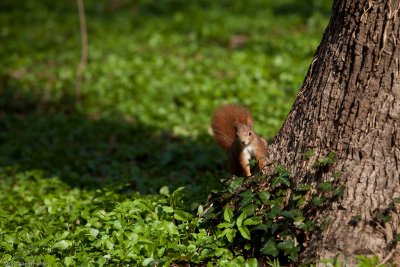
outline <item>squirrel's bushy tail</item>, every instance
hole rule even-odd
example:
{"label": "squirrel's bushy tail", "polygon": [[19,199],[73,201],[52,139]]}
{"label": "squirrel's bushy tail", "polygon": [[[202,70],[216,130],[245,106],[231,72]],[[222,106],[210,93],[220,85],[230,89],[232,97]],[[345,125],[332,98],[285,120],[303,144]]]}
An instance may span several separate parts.
{"label": "squirrel's bushy tail", "polygon": [[241,106],[233,104],[227,104],[223,105],[216,110],[213,115],[211,125],[216,141],[223,149],[228,150],[231,146],[234,141],[236,133],[235,125],[242,124],[247,125],[252,127],[253,120],[250,112],[245,108]]}

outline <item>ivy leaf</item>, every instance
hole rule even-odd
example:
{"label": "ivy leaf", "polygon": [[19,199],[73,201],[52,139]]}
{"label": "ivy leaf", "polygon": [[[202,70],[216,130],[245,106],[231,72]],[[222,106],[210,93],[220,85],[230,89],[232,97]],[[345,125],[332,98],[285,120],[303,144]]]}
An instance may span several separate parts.
{"label": "ivy leaf", "polygon": [[300,213],[296,210],[283,210],[285,211],[281,211],[280,214],[281,215],[287,218],[293,219]]}
{"label": "ivy leaf", "polygon": [[244,178],[241,177],[233,179],[231,182],[230,181],[229,188],[231,193],[235,192],[238,188],[240,188],[244,181]]}
{"label": "ivy leaf", "polygon": [[319,184],[319,189],[323,192],[330,192],[328,191],[332,190],[333,186],[332,183],[328,182],[323,182]]}
{"label": "ivy leaf", "polygon": [[246,206],[252,202],[253,201],[253,197],[255,195],[250,191],[246,191],[242,193],[239,195],[243,197],[243,198],[240,203],[240,208],[242,208]]}
{"label": "ivy leaf", "polygon": [[289,253],[292,248],[293,250],[294,244],[293,240],[290,239],[279,243],[278,243],[277,247],[280,249],[282,249],[284,251],[289,251]]}
{"label": "ivy leaf", "polygon": [[400,242],[400,234],[397,234],[395,237],[395,241]]}
{"label": "ivy leaf", "polygon": [[316,196],[317,197],[313,197],[312,200],[313,204],[317,206],[321,206],[323,203],[324,199],[322,197]]}
{"label": "ivy leaf", "polygon": [[319,167],[324,167],[333,164],[335,161],[336,154],[332,151],[328,153],[328,154],[325,158],[319,159],[318,159],[314,165],[314,167],[318,168]]}
{"label": "ivy leaf", "polygon": [[339,197],[343,196],[345,188],[345,186],[341,185],[336,187],[335,188],[333,191],[333,195],[337,197]]}
{"label": "ivy leaf", "polygon": [[273,218],[275,218],[280,214],[281,210],[280,206],[279,205],[276,205],[272,206],[272,207],[268,214],[268,217],[272,219]]}
{"label": "ivy leaf", "polygon": [[277,257],[279,253],[278,248],[277,250],[276,244],[273,238],[270,238],[264,245],[261,250],[261,252],[265,255],[271,255],[273,257]]}
{"label": "ivy leaf", "polygon": [[309,191],[311,189],[311,185],[309,184],[302,184],[296,187],[296,191]]}
{"label": "ivy leaf", "polygon": [[299,227],[301,224],[302,226],[302,224],[305,219],[303,216],[298,216],[294,218],[293,223],[296,227]]}
{"label": "ivy leaf", "polygon": [[267,205],[268,203],[269,205],[270,193],[267,191],[261,191],[263,192],[258,192],[258,195],[262,202],[262,203]]}
{"label": "ivy leaf", "polygon": [[307,151],[302,154],[307,158],[310,158],[315,155],[315,154],[314,150],[310,149],[307,150]]}
{"label": "ivy leaf", "polygon": [[288,239],[288,240],[278,243],[277,248],[283,250],[285,255],[287,255],[290,259],[294,261],[297,259],[298,253],[299,248],[295,246],[295,244],[293,240],[292,239]]}

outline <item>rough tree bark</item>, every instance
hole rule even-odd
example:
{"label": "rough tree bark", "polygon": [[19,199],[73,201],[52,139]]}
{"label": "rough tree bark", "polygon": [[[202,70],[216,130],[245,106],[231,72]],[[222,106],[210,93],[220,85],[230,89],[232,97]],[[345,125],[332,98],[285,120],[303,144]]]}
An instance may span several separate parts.
{"label": "rough tree bark", "polygon": [[[389,205],[400,195],[400,131],[399,127],[400,115],[400,37],[399,18],[400,0],[335,0],[331,19],[318,48],[298,96],[285,122],[270,148],[269,159],[285,165],[297,183],[309,182],[316,183],[333,179],[346,187],[343,198],[332,205],[330,209],[322,211],[318,214],[319,218],[328,218],[329,225],[319,236],[313,235],[305,252],[306,257],[323,258],[332,258],[337,254],[351,263],[353,255],[378,255],[382,261],[391,261],[400,264],[400,246],[394,241],[400,230],[399,205],[395,204],[395,209],[388,210]],[[336,154],[336,161],[326,172],[315,172],[312,165],[316,158],[320,158],[332,151]],[[383,212],[392,217],[389,222],[381,222],[377,216]],[[314,158],[306,159],[303,153],[310,149],[315,151]],[[341,173],[340,178],[332,178],[335,170]],[[358,223],[354,223],[353,217],[358,215],[362,217]]]}

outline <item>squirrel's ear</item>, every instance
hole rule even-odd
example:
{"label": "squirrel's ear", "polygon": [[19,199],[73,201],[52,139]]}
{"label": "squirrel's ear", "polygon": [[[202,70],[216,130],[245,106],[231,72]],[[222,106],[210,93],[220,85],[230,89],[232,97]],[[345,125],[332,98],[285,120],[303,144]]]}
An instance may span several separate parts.
{"label": "squirrel's ear", "polygon": [[252,129],[253,125],[253,122],[251,118],[248,118],[247,121],[247,125],[249,125]]}
{"label": "squirrel's ear", "polygon": [[238,124],[236,120],[233,122],[233,126],[235,130],[236,132],[238,128]]}

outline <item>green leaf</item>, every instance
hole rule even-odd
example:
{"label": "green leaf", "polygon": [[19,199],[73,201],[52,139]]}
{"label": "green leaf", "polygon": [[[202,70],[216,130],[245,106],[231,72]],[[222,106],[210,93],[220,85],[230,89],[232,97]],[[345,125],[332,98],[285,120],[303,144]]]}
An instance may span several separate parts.
{"label": "green leaf", "polygon": [[251,239],[250,234],[250,233],[249,229],[245,226],[238,226],[238,229],[241,234],[244,238],[249,240]]}
{"label": "green leaf", "polygon": [[99,232],[100,231],[94,228],[90,228],[89,230],[90,236],[94,239],[98,236]]}
{"label": "green leaf", "polygon": [[281,211],[281,207],[279,205],[275,205],[271,207],[271,209],[268,214],[268,217],[272,219],[273,218],[275,218],[279,215]]}
{"label": "green leaf", "polygon": [[317,161],[314,165],[314,167],[322,167],[330,165],[334,163],[335,162],[335,158],[336,156],[334,152],[329,152],[327,156],[325,158],[319,159]]}
{"label": "green leaf", "polygon": [[293,224],[297,227],[299,227],[303,223],[305,219],[304,217],[300,215],[300,216],[295,217],[293,221]]}
{"label": "green leaf", "polygon": [[165,221],[161,222],[161,226],[160,228],[165,231],[172,235],[179,235],[179,233],[174,223]]}
{"label": "green leaf", "polygon": [[258,192],[258,195],[262,202],[262,203],[267,205],[268,203],[269,205],[270,193],[267,191],[261,191],[263,192]]}
{"label": "green leaf", "polygon": [[226,236],[226,237],[230,243],[232,243],[236,235],[236,231],[235,229],[227,228],[217,237],[221,237]]}
{"label": "green leaf", "polygon": [[[373,266],[377,266],[379,261],[379,259],[377,255],[372,256],[372,258],[371,258],[367,256],[362,255],[358,255],[354,257],[358,260],[359,266],[364,266],[368,267]],[[380,265],[377,267],[384,267],[384,265]]]}
{"label": "green leaf", "polygon": [[290,210],[285,210],[280,212],[280,215],[284,216],[285,218],[294,219],[298,214],[299,216],[299,211],[294,209]]}
{"label": "green leaf", "polygon": [[75,260],[71,257],[69,256],[67,257],[65,257],[64,260],[64,265],[67,266],[75,266],[76,264]]}
{"label": "green leaf", "polygon": [[142,265],[143,266],[148,266],[155,260],[152,258],[147,258],[143,260]]}
{"label": "green leaf", "polygon": [[256,225],[260,224],[261,220],[261,217],[252,217],[254,218],[249,218],[245,220],[243,224],[246,225]]}
{"label": "green leaf", "polygon": [[7,263],[12,261],[12,256],[9,254],[2,254],[2,257],[0,262],[3,263],[1,264]]}
{"label": "green leaf", "polygon": [[288,176],[289,175],[285,173],[284,175],[280,175],[276,177],[274,177],[271,179],[272,185],[274,188],[279,186],[282,185],[290,186],[290,182]]}
{"label": "green leaf", "polygon": [[323,182],[319,184],[319,189],[323,192],[327,192],[331,191],[333,187],[332,183],[328,182]]}
{"label": "green leaf", "polygon": [[295,244],[293,240],[289,239],[288,240],[281,242],[277,244],[277,248],[283,250],[285,255],[287,255],[290,259],[294,261],[297,259],[299,248],[295,246]]}
{"label": "green leaf", "polygon": [[158,248],[157,251],[157,256],[160,258],[164,255],[166,248],[164,247],[160,247],[162,248]]}
{"label": "green leaf", "polygon": [[236,225],[238,226],[242,226],[243,224],[244,219],[248,216],[247,215],[245,212],[242,212],[239,216],[236,221]]}
{"label": "green leaf", "polygon": [[230,182],[229,186],[230,190],[230,192],[234,193],[232,192],[234,192],[239,188],[240,188],[244,181],[244,178],[240,177],[238,177],[234,179]]}
{"label": "green leaf", "polygon": [[315,155],[315,154],[314,150],[310,149],[307,150],[307,151],[302,154],[307,158],[310,158]]}
{"label": "green leaf", "polygon": [[206,248],[202,250],[201,250],[200,254],[202,258],[206,258],[211,256],[212,254],[212,250],[211,250],[207,248]]}
{"label": "green leaf", "polygon": [[336,187],[335,187],[333,191],[333,195],[337,197],[339,197],[343,196],[345,188],[345,186],[341,185]]}
{"label": "green leaf", "polygon": [[279,229],[280,225],[281,224],[276,223],[272,223],[270,229],[271,227],[271,233],[274,234],[275,234],[275,232]]}
{"label": "green leaf", "polygon": [[233,215],[234,217],[233,213],[232,209],[231,209],[228,207],[227,206],[224,210],[224,220],[227,222],[231,223],[233,220]]}
{"label": "green leaf", "polygon": [[257,267],[259,266],[258,261],[257,259],[253,258],[249,259],[248,259],[245,264],[245,267]]}
{"label": "green leaf", "polygon": [[236,235],[236,231],[233,229],[226,229],[227,231],[226,236],[229,242],[232,243]]}
{"label": "green leaf", "polygon": [[278,248],[277,250],[276,244],[273,238],[270,238],[264,245],[261,250],[261,252],[265,255],[271,255],[273,257],[277,257],[279,253]]}
{"label": "green leaf", "polygon": [[174,217],[176,219],[180,221],[188,221],[192,219],[192,215],[190,213],[180,210],[175,210]]}
{"label": "green leaf", "polygon": [[255,211],[258,207],[258,206],[252,203],[253,204],[250,204],[245,207],[241,210],[243,212],[241,213],[246,213],[248,217],[249,216],[252,215],[256,212]]}
{"label": "green leaf", "polygon": [[233,224],[231,223],[221,223],[217,225],[217,228],[232,228],[233,226]]}
{"label": "green leaf", "polygon": [[162,195],[168,196],[169,194],[169,190],[168,186],[163,186],[162,188],[161,186],[160,193]]}
{"label": "green leaf", "polygon": [[106,239],[105,241],[104,239],[104,243],[105,247],[109,250],[112,250],[114,248],[114,244],[113,243],[110,239]]}
{"label": "green leaf", "polygon": [[294,244],[293,240],[290,239],[288,240],[278,243],[277,247],[280,249],[284,250],[282,251],[286,251],[290,252],[293,249],[294,245]]}
{"label": "green leaf", "polygon": [[197,214],[199,216],[203,215],[204,209],[203,210],[203,205],[199,205],[198,207]]}
{"label": "green leaf", "polygon": [[163,206],[163,211],[167,213],[173,213],[174,211],[174,209],[172,207],[168,206]]}
{"label": "green leaf", "polygon": [[400,234],[397,234],[395,237],[395,241],[400,242]]}
{"label": "green leaf", "polygon": [[316,196],[312,198],[312,200],[313,204],[317,206],[321,206],[323,204],[324,200],[322,197]]}
{"label": "green leaf", "polygon": [[65,250],[71,247],[73,243],[69,240],[63,240],[59,241],[53,245],[53,248],[56,249],[61,250]]}
{"label": "green leaf", "polygon": [[246,262],[243,256],[239,256],[235,258],[228,262],[230,263],[226,265],[228,266],[231,267],[241,267],[245,266],[245,262]]}
{"label": "green leaf", "polygon": [[309,191],[311,189],[311,185],[309,184],[302,184],[296,187],[297,192],[298,191]]}
{"label": "green leaf", "polygon": [[240,203],[240,208],[242,208],[248,205],[249,204],[253,201],[253,198],[254,194],[250,191],[246,191],[242,193],[239,195],[243,198],[242,199]]}
{"label": "green leaf", "polygon": [[100,266],[104,266],[107,262],[108,258],[107,260],[107,255],[108,255],[109,257],[109,254],[108,254],[106,255],[101,257],[97,260],[97,262],[99,265]]}
{"label": "green leaf", "polygon": [[191,253],[195,253],[197,251],[197,247],[193,244],[191,244],[187,246],[187,251]]}
{"label": "green leaf", "polygon": [[114,228],[117,229],[122,229],[122,226],[121,221],[117,220],[115,220],[113,224]]}

